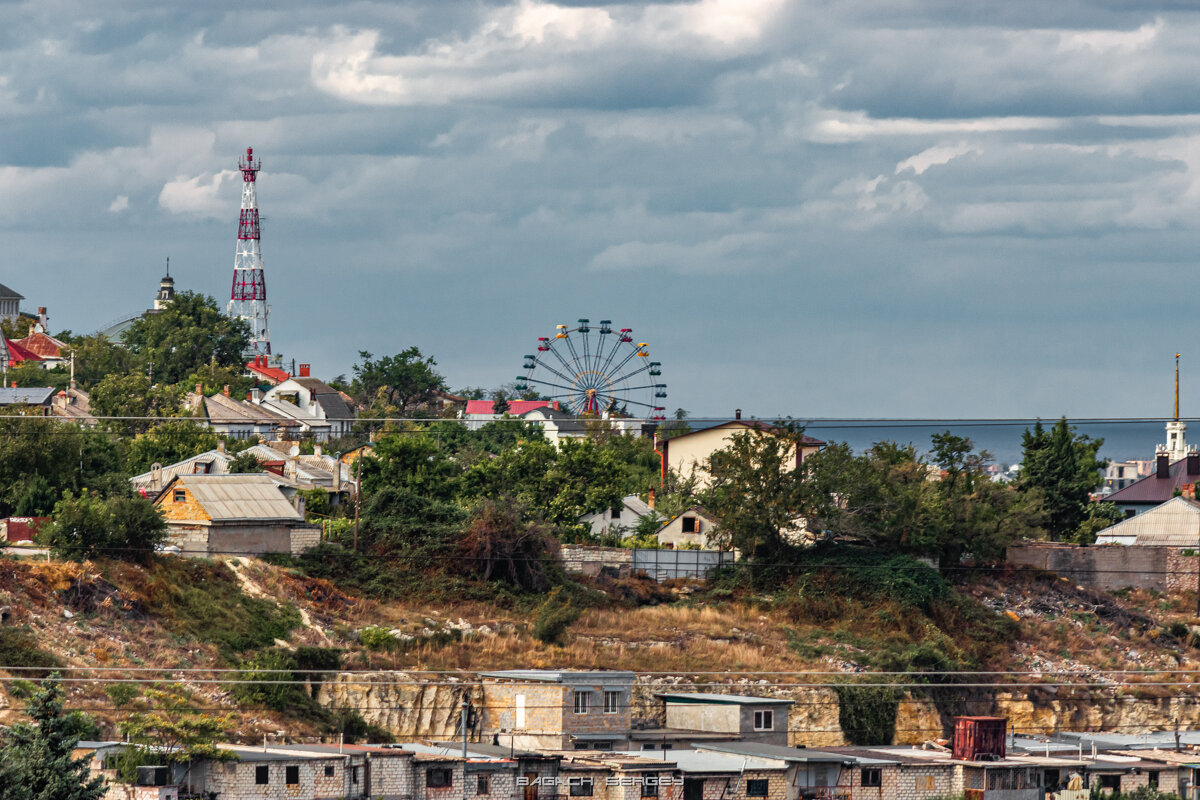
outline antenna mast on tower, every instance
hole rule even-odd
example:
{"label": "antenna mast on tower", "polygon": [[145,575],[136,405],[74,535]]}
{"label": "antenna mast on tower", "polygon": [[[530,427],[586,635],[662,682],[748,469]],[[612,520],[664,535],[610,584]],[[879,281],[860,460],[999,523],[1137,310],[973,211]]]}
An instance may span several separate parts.
{"label": "antenna mast on tower", "polygon": [[261,168],[261,161],[254,159],[252,148],[247,148],[245,156],[239,160],[239,166],[244,180],[231,297],[228,307],[228,315],[247,321],[251,331],[251,340],[246,354],[251,356],[269,355],[271,351],[268,321],[269,307],[266,302],[265,282],[260,237],[261,231],[256,196],[256,177]]}

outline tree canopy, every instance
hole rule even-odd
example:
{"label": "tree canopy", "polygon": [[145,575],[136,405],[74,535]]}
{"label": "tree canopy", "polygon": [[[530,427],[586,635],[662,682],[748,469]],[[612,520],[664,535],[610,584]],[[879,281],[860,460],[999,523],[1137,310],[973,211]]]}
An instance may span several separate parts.
{"label": "tree canopy", "polygon": [[1046,510],[1046,529],[1051,539],[1060,540],[1075,534],[1089,517],[1090,494],[1102,483],[1102,472],[1108,462],[1097,457],[1104,440],[1077,434],[1063,417],[1048,430],[1038,421],[1032,430],[1026,429],[1022,438],[1023,458],[1018,487],[1023,494],[1038,497]]}
{"label": "tree canopy", "polygon": [[123,341],[132,353],[153,369],[155,382],[166,384],[177,383],[204,367],[214,364],[219,367],[235,367],[244,364],[244,355],[251,337],[249,326],[242,320],[225,316],[212,297],[189,291],[180,292],[161,312],[140,317],[124,332]]}
{"label": "tree canopy", "polygon": [[26,709],[31,723],[18,723],[5,731],[0,746],[0,800],[98,800],[105,794],[105,779],[101,776],[90,776],[87,758],[73,759],[73,751],[79,740],[77,723],[64,712],[62,683],[57,675],[52,675],[43,682]]}

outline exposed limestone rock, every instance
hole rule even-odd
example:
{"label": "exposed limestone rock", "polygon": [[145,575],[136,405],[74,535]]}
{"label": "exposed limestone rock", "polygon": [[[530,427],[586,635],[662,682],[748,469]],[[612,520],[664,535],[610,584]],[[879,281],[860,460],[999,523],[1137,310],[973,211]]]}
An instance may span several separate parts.
{"label": "exposed limestone rock", "polygon": [[461,705],[464,693],[473,707],[480,708],[481,698],[477,685],[409,685],[408,681],[419,680],[402,673],[339,673],[321,685],[317,700],[323,705],[337,708],[356,707],[367,722],[381,727],[402,738],[453,738],[458,734]]}

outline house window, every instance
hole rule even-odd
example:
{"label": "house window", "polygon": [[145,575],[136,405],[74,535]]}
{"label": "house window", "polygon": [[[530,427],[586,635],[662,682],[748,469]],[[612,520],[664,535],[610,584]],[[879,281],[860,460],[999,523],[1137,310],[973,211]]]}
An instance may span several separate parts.
{"label": "house window", "polygon": [[1102,792],[1112,792],[1119,791],[1120,787],[1120,775],[1100,775],[1100,788]]}
{"label": "house window", "polygon": [[611,512],[611,519],[618,520],[621,516],[621,508],[612,508],[610,514]]}
{"label": "house window", "polygon": [[748,797],[767,797],[768,793],[769,783],[767,779],[749,779],[746,785],[746,793]]}
{"label": "house window", "polygon": [[881,787],[882,783],[882,770],[878,768],[865,768],[861,770],[861,786],[866,787]]}
{"label": "house window", "polygon": [[584,778],[570,777],[569,782],[570,796],[575,797],[592,797],[594,786],[592,778]]}
{"label": "house window", "polygon": [[255,767],[255,781],[256,785],[265,785],[269,784],[269,766],[264,765]]}
{"label": "house window", "polygon": [[351,784],[358,784],[359,780],[359,771],[360,767],[356,766],[351,768]]}
{"label": "house window", "polygon": [[333,777],[335,771],[333,765],[326,765],[324,768],[324,777]]}
{"label": "house window", "polygon": [[656,745],[652,743],[648,744],[642,744],[642,751],[652,750],[656,750]]}
{"label": "house window", "polygon": [[1159,771],[1146,771],[1147,779],[1147,786],[1153,789],[1158,789],[1159,785]]}
{"label": "house window", "polygon": [[477,782],[476,795],[487,795],[490,793],[489,788],[489,777],[486,775],[479,775],[477,778]]}
{"label": "house window", "polygon": [[452,770],[444,768],[428,769],[426,775],[426,786],[429,788],[442,788],[452,786]]}
{"label": "house window", "polygon": [[574,693],[574,713],[579,714],[584,714],[588,713],[589,707],[589,700],[590,692],[577,690]]}
{"label": "house window", "polygon": [[685,517],[681,520],[682,530],[683,533],[698,533],[698,520],[694,517]]}
{"label": "house window", "polygon": [[297,765],[285,766],[285,784],[291,786],[299,784],[299,766]]}
{"label": "house window", "polygon": [[186,490],[182,489],[175,489],[173,495],[173,501],[177,503],[181,503],[186,502],[187,497]]}
{"label": "house window", "polygon": [[754,730],[759,731],[769,731],[774,730],[773,715],[773,710],[754,711]]}
{"label": "house window", "polygon": [[641,792],[641,797],[646,798],[657,798],[659,795],[659,778],[655,776],[647,776],[642,779]]}
{"label": "house window", "polygon": [[620,691],[604,691],[604,705],[603,709],[604,713],[617,713],[619,708],[621,693]]}

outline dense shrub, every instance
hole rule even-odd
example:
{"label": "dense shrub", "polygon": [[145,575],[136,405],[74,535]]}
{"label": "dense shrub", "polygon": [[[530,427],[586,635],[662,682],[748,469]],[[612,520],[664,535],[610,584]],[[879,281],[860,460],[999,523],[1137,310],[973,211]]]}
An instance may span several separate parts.
{"label": "dense shrub", "polygon": [[856,746],[876,746],[891,745],[895,732],[899,700],[899,694],[896,690],[886,687],[858,686],[851,684],[842,684],[834,687],[839,703],[839,723],[846,741]]}
{"label": "dense shrub", "polygon": [[37,668],[28,670],[21,670],[21,678],[41,678],[47,676],[53,668],[61,666],[61,661],[52,654],[41,649],[36,636],[28,630],[8,627],[0,627],[0,663],[7,666]]}

